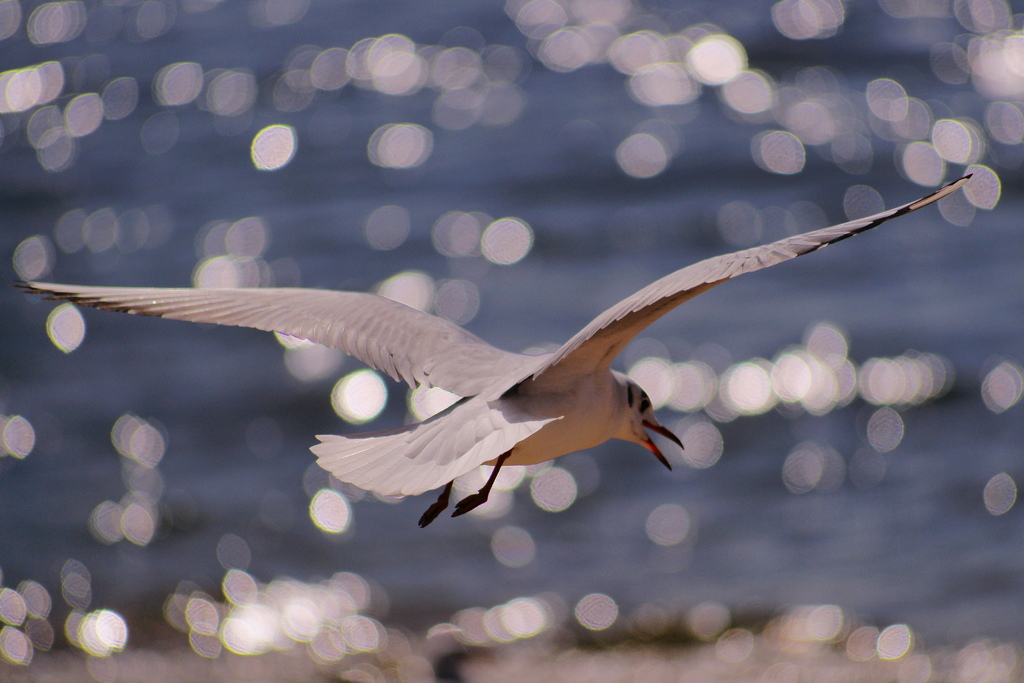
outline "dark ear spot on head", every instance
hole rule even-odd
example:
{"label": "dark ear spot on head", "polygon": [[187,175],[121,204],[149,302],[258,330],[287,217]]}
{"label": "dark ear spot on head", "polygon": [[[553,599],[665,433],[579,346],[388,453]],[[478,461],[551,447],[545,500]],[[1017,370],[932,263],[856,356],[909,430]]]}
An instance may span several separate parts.
{"label": "dark ear spot on head", "polygon": [[633,391],[631,387],[627,387],[627,400],[629,408],[633,408],[635,400],[635,396]]}

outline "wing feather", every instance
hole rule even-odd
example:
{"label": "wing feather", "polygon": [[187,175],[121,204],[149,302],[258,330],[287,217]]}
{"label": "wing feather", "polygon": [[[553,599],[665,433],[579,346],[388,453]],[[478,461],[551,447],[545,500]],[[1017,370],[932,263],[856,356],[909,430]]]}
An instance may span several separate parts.
{"label": "wing feather", "polygon": [[472,396],[493,387],[496,379],[516,372],[536,359],[496,349],[469,332],[445,320],[373,294],[292,288],[200,289],[91,287],[32,282],[20,284],[24,289],[83,306],[163,318],[246,327],[278,332],[342,350],[397,380],[443,388],[461,396]]}
{"label": "wing feather", "polygon": [[538,366],[532,375],[534,380],[557,383],[567,376],[579,376],[610,365],[612,361],[637,334],[671,310],[703,292],[732,278],[789,260],[871,229],[889,220],[933,203],[962,187],[971,176],[968,175],[917,201],[864,218],[783,239],[774,243],[708,259],[674,272],[644,288],[602,313]]}

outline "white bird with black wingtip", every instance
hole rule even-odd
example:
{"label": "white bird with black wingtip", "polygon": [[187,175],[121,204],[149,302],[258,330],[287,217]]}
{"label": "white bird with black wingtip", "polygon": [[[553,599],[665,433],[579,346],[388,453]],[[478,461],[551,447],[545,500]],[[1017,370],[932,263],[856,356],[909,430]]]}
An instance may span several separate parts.
{"label": "white bird with black wingtip", "polygon": [[443,412],[418,423],[375,433],[318,436],[320,443],[311,447],[320,465],[340,480],[370,491],[393,496],[417,495],[442,486],[442,493],[418,521],[425,528],[447,507],[454,479],[485,463],[494,467],[482,489],[456,503],[454,517],[484,504],[502,466],[532,465],[615,439],[639,443],[648,449],[668,468],[670,464],[646,431],[651,430],[682,446],[678,438],[658,422],[648,396],[633,380],[610,368],[614,359],[638,333],[682,303],[734,277],[775,265],[860,233],[939,200],[965,185],[968,175],[915,202],[860,219],[699,262],[665,276],[605,311],[553,353],[536,356],[502,351],[448,321],[373,294],[295,288],[205,289],[93,287],[32,282],[19,284],[26,290],[83,306],[172,319],[248,327],[290,335],[341,350],[411,386],[440,387],[463,398]]}

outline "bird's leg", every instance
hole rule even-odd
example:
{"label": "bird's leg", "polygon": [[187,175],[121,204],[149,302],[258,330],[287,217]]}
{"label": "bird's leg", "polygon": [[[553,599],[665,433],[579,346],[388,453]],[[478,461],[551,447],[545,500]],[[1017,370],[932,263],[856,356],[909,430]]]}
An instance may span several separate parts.
{"label": "bird's leg", "polygon": [[442,511],[446,509],[449,503],[449,499],[452,488],[454,482],[452,481],[446,485],[435,503],[428,508],[421,517],[418,523],[420,528],[424,528],[432,522]]}
{"label": "bird's leg", "polygon": [[456,517],[462,515],[485,503],[488,499],[489,493],[496,479],[500,469],[513,451],[509,450],[497,458],[496,462],[488,480],[478,492],[463,499],[456,504],[456,509],[451,516]]}

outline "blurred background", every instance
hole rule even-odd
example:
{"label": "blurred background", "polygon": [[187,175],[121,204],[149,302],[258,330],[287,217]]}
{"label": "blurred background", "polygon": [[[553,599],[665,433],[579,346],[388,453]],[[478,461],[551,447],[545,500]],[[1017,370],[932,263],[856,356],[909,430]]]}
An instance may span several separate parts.
{"label": "blurred background", "polygon": [[[4,279],[133,286],[300,286],[377,292],[452,320],[505,350],[544,350],[567,339],[602,310],[662,275],[696,261],[909,202],[970,171],[967,190],[859,238],[702,294],[645,332],[616,363],[644,386],[686,448],[669,474],[644,449],[620,442],[502,475],[491,501],[472,515],[419,529],[415,522],[434,498],[382,499],[334,480],[313,463],[314,434],[381,430],[432,414],[451,399],[439,391],[410,391],[338,352],[270,334],[79,310],[0,290],[0,657],[24,665],[50,648],[81,650],[94,665],[118,649],[150,645],[205,657],[296,649],[328,664],[414,634],[445,634],[468,646],[507,643],[570,627],[584,633],[655,633],[676,624],[710,640],[745,615],[786,613],[803,624],[805,641],[843,642],[850,657],[900,659],[916,648],[1024,638],[1024,534],[1016,489],[1024,474],[1024,238],[1019,187],[1024,149],[1024,5],[1000,0],[569,1],[161,0],[0,0],[0,265]],[[473,491],[484,472],[459,483]]]}

